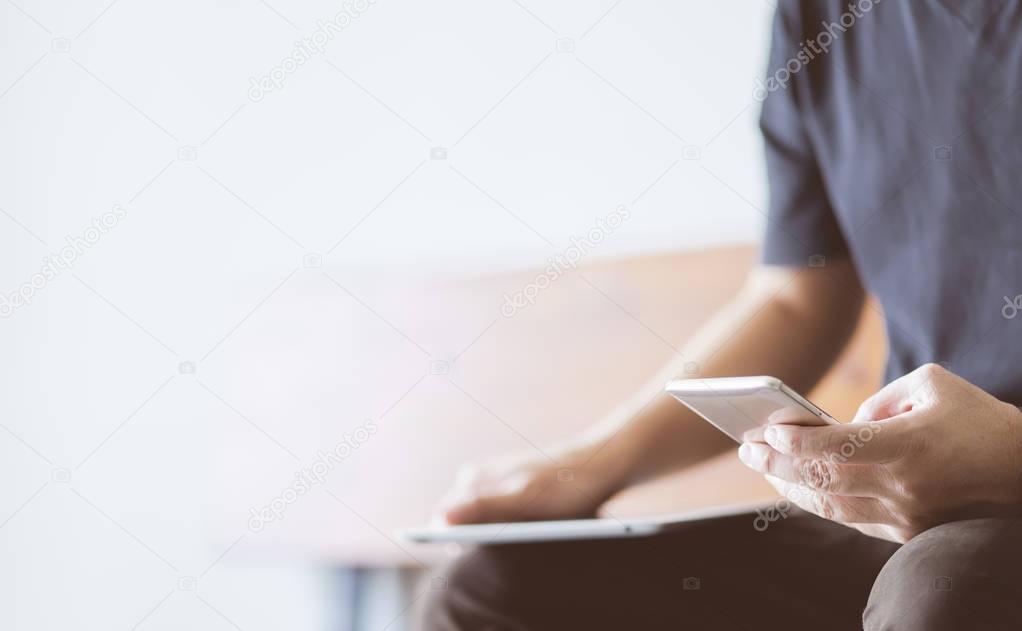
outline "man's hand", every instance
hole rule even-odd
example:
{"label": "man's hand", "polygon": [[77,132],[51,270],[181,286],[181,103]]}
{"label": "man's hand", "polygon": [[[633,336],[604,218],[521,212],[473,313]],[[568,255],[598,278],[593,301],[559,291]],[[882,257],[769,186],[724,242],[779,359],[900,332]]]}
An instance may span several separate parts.
{"label": "man's hand", "polygon": [[452,524],[580,518],[593,516],[599,506],[624,485],[626,463],[612,463],[603,458],[595,458],[598,445],[559,450],[549,458],[535,451],[509,455],[487,463],[466,465],[461,468],[451,489],[440,503],[435,513],[435,521]]}
{"label": "man's hand", "polygon": [[936,364],[927,364],[891,383],[861,405],[852,423],[840,426],[771,425],[749,433],[739,452],[742,462],[765,476],[788,500],[813,513],[856,528],[871,535],[902,542],[935,525],[960,519],[1022,514],[1022,412]]}

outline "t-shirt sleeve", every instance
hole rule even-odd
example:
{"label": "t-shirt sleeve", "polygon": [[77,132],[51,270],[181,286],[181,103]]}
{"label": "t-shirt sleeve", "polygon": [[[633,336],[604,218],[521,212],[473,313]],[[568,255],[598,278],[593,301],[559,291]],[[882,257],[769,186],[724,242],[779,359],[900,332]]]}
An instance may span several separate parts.
{"label": "t-shirt sleeve", "polygon": [[779,2],[774,22],[767,77],[759,88],[765,96],[761,110],[760,125],[764,140],[769,192],[768,218],[761,259],[765,264],[791,266],[819,265],[818,258],[839,259],[848,257],[848,247],[832,208],[806,129],[800,99],[809,96],[810,65],[814,62],[803,55],[800,60],[798,2]]}

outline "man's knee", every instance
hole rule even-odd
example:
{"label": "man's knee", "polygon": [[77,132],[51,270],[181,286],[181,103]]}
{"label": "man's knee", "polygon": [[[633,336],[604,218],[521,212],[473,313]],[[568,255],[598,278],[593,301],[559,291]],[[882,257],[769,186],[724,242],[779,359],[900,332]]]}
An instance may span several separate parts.
{"label": "man's knee", "polygon": [[465,629],[481,629],[502,631],[522,628],[511,618],[511,612],[517,611],[515,585],[528,570],[524,565],[529,554],[515,554],[510,546],[484,546],[469,551],[432,575],[425,595],[418,626],[423,631],[449,631]]}
{"label": "man's knee", "polygon": [[866,631],[901,631],[975,628],[994,629],[1015,629],[1022,612],[1019,583],[1022,578],[1022,521],[1007,519],[981,519],[944,524],[920,534],[901,547],[889,560],[875,581],[863,618]]}

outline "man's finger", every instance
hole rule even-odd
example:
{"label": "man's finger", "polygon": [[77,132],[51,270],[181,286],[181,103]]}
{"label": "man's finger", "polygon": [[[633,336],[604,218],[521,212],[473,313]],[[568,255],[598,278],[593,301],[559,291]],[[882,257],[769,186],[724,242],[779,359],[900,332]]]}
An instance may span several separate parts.
{"label": "man's finger", "polygon": [[778,424],[788,424],[808,426],[816,426],[820,425],[820,418],[803,409],[797,409],[790,407],[778,410],[770,414],[767,418],[765,424],[757,426],[745,432],[742,437],[742,442],[765,442],[764,435],[764,431],[769,425]]}
{"label": "man's finger", "polygon": [[799,458],[823,460],[836,463],[869,464],[885,463],[899,459],[909,448],[913,439],[912,432],[914,426],[906,416],[883,421],[812,427],[788,425],[772,425],[764,430],[764,439],[769,445],[783,454]]}
{"label": "man's finger", "polygon": [[765,426],[758,426],[745,432],[742,438],[743,443],[766,443],[764,436]]}
{"label": "man's finger", "polygon": [[947,370],[939,365],[930,363],[923,365],[888,384],[861,404],[856,413],[852,423],[880,420],[890,418],[909,411],[913,408],[915,398],[934,380],[948,374]]}
{"label": "man's finger", "polygon": [[811,490],[769,475],[765,479],[787,500],[803,509],[826,519],[845,524],[892,524],[892,515],[881,501],[875,498],[831,495]]}
{"label": "man's finger", "polygon": [[835,495],[873,497],[884,497],[887,486],[887,474],[882,468],[872,465],[861,465],[841,464],[825,460],[797,458],[780,453],[768,445],[761,443],[746,443],[738,450],[741,461],[754,470],[812,490]]}
{"label": "man's finger", "polygon": [[504,495],[492,495],[476,497],[451,506],[446,509],[444,516],[448,524],[454,525],[459,524],[512,521],[522,508],[522,497],[517,494],[506,494]]}

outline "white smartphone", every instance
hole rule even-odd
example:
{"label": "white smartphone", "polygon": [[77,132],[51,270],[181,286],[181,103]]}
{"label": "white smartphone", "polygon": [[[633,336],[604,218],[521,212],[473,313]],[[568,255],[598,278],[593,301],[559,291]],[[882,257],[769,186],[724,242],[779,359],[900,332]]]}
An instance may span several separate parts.
{"label": "white smartphone", "polygon": [[789,422],[806,425],[841,424],[837,420],[787,386],[777,378],[766,376],[674,380],[668,383],[665,388],[668,393],[736,441],[742,442],[743,433],[773,421]]}

